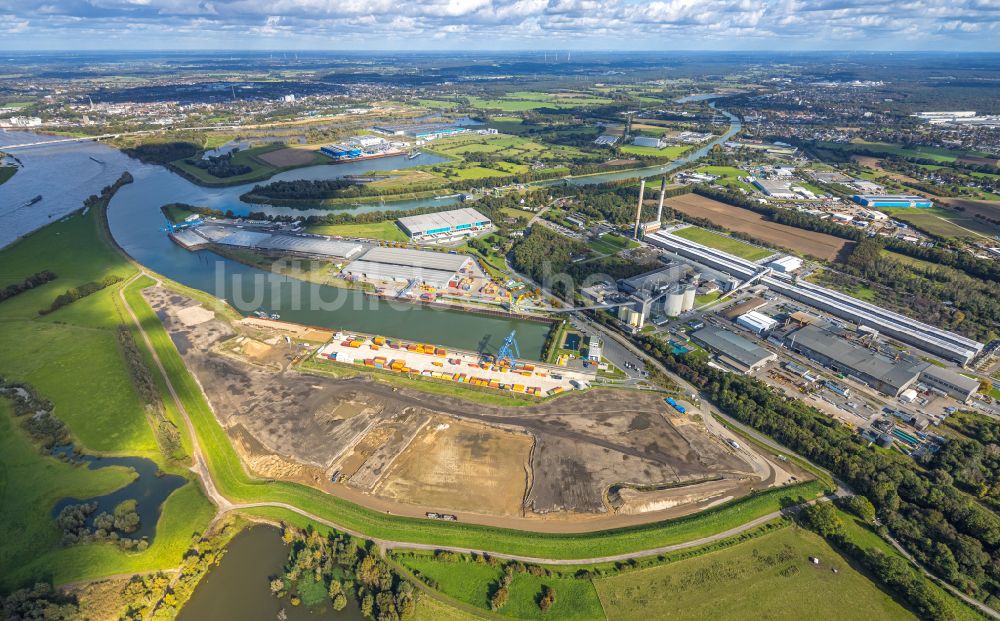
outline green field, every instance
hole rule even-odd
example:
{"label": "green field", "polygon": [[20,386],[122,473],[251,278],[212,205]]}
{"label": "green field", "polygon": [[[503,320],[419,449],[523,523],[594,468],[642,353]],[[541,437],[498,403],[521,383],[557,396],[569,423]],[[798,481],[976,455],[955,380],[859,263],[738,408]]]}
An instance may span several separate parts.
{"label": "green field", "polygon": [[[253,170],[244,174],[227,177],[216,177],[205,170],[189,164],[183,159],[172,162],[170,166],[179,171],[193,181],[202,185],[222,187],[265,180],[276,174],[300,166],[276,167],[256,157],[261,154],[286,148],[284,144],[274,143],[238,151],[233,157],[233,165],[247,165]],[[318,164],[331,163],[330,159],[316,152],[312,164]]]}
{"label": "green field", "polygon": [[396,224],[394,220],[382,221],[384,222],[353,224],[329,225],[318,225],[309,227],[307,232],[318,234],[333,236],[353,237],[382,240],[396,242],[408,242],[408,237]]}
{"label": "green field", "polygon": [[[594,580],[610,621],[663,619],[700,621],[705,619],[742,621],[747,618],[840,620],[847,619],[916,619],[913,615],[856,570],[817,535],[792,525],[732,547],[657,567]],[[820,565],[812,565],[809,556],[819,557]]]}
{"label": "green field", "polygon": [[0,166],[0,185],[1,185],[10,179],[17,171],[17,167],[11,166]]}
{"label": "green field", "polygon": [[[569,621],[579,621],[604,619],[604,613],[593,584],[588,580],[580,580],[570,577],[542,577],[529,574],[516,574],[510,586],[508,603],[499,611],[501,615],[517,619],[539,619],[556,618]],[[489,597],[502,573],[501,568],[466,560],[451,562],[439,561],[428,555],[403,556],[398,560],[406,567],[438,582],[440,590],[446,595],[485,610],[489,610]],[[535,601],[544,585],[554,588],[556,595],[556,602],[547,613],[542,613]]]}
{"label": "green field", "polygon": [[672,234],[734,255],[751,261],[755,261],[769,256],[774,253],[769,250],[755,246],[744,241],[705,229],[693,226],[673,231]]}
{"label": "green field", "polygon": [[[103,242],[101,224],[102,208],[91,208],[86,216],[73,215],[31,234],[0,252],[0,287],[43,269],[54,271],[58,279],[0,303],[0,375],[14,381],[26,381],[55,405],[54,415],[64,421],[79,449],[89,452],[143,456],[155,460],[163,471],[190,476],[183,464],[170,461],[161,454],[131,380],[115,334],[122,321],[117,284],[41,317],[37,313],[65,290],[113,274],[128,278],[137,270]],[[1,439],[3,456],[0,478],[0,589],[51,577],[56,583],[119,573],[178,566],[194,532],[203,530],[215,512],[195,483],[185,485],[169,497],[163,508],[154,543],[143,553],[126,553],[111,544],[59,545],[60,536],[49,513],[55,500],[68,495],[87,497],[117,488],[131,480],[132,475],[118,468],[91,470],[70,466],[41,454],[10,422],[7,403],[3,402]],[[166,414],[177,422],[171,407]]]}
{"label": "green field", "polygon": [[755,188],[746,182],[740,181],[739,177],[746,177],[750,175],[747,172],[735,167],[727,166],[701,166],[692,171],[705,174],[716,175],[720,177],[714,183],[727,187],[744,189],[748,192],[752,192]]}
{"label": "green field", "polygon": [[852,153],[862,151],[870,151],[880,154],[931,160],[944,163],[951,163],[962,157],[989,157],[989,155],[979,152],[920,146],[908,148],[893,144],[857,141],[849,144],[826,142],[815,143],[822,148]]}
{"label": "green field", "polygon": [[661,149],[653,147],[649,147],[630,145],[620,146],[620,151],[625,154],[644,156],[652,156],[664,158],[678,158],[691,149],[691,146],[668,146]]}
{"label": "green field", "polygon": [[994,235],[998,230],[996,226],[959,212],[939,207],[929,208],[888,208],[879,210],[892,215],[896,219],[907,223],[928,234],[944,238],[966,238],[979,239]]}

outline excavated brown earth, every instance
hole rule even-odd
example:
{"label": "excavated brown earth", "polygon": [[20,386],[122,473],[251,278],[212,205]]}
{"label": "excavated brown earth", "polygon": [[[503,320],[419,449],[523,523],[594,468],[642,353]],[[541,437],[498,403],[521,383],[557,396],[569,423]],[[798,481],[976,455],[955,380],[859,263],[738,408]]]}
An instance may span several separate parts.
{"label": "excavated brown earth", "polygon": [[[343,379],[301,373],[289,367],[297,349],[281,340],[254,332],[249,339],[218,318],[187,326],[176,314],[196,301],[158,287],[144,292],[248,465],[258,475],[299,481],[354,499],[374,494],[371,505],[386,506],[386,501],[419,505],[427,510],[466,510],[485,515],[583,518],[608,511],[605,493],[613,485],[624,484],[636,489],[723,478],[706,497],[691,494],[687,509],[674,507],[670,514],[684,514],[712,503],[721,496],[734,497],[768,484],[751,476],[752,467],[695,421],[674,425],[659,394],[606,389],[571,394],[537,405],[517,407],[490,406],[388,385],[360,376]],[[642,493],[631,492],[628,513],[643,505]],[[476,483],[497,493],[473,495],[468,490]],[[449,419],[457,423],[450,432],[444,431]],[[333,473],[340,475],[336,486],[329,479]],[[653,506],[661,492],[649,498]],[[415,513],[412,506],[398,512]]]}

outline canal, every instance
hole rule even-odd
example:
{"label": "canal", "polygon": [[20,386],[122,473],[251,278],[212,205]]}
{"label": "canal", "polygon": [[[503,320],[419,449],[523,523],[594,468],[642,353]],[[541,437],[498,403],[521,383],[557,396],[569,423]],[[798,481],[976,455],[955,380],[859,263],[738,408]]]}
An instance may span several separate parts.
{"label": "canal", "polygon": [[335,611],[328,605],[311,608],[291,605],[288,598],[279,599],[270,593],[269,584],[271,578],[281,574],[284,565],[288,559],[289,548],[282,540],[279,529],[269,526],[258,525],[251,527],[236,535],[226,548],[226,552],[218,566],[211,568],[196,588],[191,598],[178,615],[178,621],[226,620],[255,621],[273,621],[279,618],[279,612],[284,609],[286,621],[360,621],[364,619],[354,599],[350,597],[348,606],[342,611]]}

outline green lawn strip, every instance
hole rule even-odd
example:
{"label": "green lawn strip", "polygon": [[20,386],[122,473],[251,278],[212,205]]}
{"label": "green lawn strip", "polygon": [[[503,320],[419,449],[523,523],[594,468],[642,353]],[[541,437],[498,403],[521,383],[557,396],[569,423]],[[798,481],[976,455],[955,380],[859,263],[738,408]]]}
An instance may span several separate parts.
{"label": "green lawn strip", "polygon": [[189,373],[160,322],[142,297],[138,281],[126,289],[130,304],[139,317],[191,418],[216,484],[222,493],[236,502],[274,501],[285,502],[375,538],[431,544],[459,546],[548,558],[585,558],[678,543],[729,529],[779,509],[788,498],[813,498],[821,493],[822,486],[815,482],[766,491],[684,518],[656,524],[592,533],[559,535],[541,534],[461,523],[447,523],[422,519],[406,518],[374,512],[314,489],[287,482],[254,480],[247,475],[227,436],[216,420],[198,386]]}
{"label": "green lawn strip", "polygon": [[408,242],[408,237],[396,224],[394,220],[382,221],[384,222],[355,224],[327,225],[318,225],[309,227],[308,232],[323,235],[375,239],[396,242]]}
{"label": "green lawn strip", "polygon": [[0,166],[0,186],[14,176],[17,171],[17,167],[11,166]]}
{"label": "green lawn strip", "polygon": [[672,234],[740,257],[751,261],[755,261],[770,256],[774,252],[767,249],[758,247],[738,239],[695,226],[691,226],[672,231]]}
{"label": "green lawn strip", "polygon": [[[598,579],[594,581],[610,620],[684,619],[745,620],[749,610],[767,611],[768,617],[779,619],[805,618],[838,620],[851,618],[912,619],[917,618],[856,570],[817,535],[796,527],[787,527],[722,550],[648,569]],[[820,565],[809,563],[809,556],[820,558]]]}

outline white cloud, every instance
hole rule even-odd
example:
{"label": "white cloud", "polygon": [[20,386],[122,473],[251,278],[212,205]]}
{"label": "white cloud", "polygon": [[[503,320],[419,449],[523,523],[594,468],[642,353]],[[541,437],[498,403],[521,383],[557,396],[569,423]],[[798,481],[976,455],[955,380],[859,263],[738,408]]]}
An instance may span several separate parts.
{"label": "white cloud", "polygon": [[416,0],[0,0],[0,32],[57,41],[121,33],[125,23],[144,33],[165,37],[178,32],[200,32],[202,39],[219,46],[257,36],[268,36],[276,45],[320,41],[327,47],[345,40],[377,48],[385,41],[411,40],[416,48],[423,37],[435,39],[435,46],[463,49],[546,45],[561,48],[679,49],[696,47],[780,49],[767,41],[801,41],[803,46],[831,48],[873,44],[908,49],[963,47],[978,50],[1000,50],[996,33],[1000,19],[1000,0]]}

